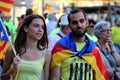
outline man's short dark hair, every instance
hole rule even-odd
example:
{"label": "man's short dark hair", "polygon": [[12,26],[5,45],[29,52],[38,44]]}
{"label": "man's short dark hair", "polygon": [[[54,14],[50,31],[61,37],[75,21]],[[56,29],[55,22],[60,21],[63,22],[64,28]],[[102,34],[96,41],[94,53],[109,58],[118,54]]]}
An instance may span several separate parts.
{"label": "man's short dark hair", "polygon": [[31,9],[27,9],[26,12],[26,16],[32,14],[33,12],[33,10]]}
{"label": "man's short dark hair", "polygon": [[82,12],[84,15],[85,19],[87,19],[85,11],[83,11],[83,10],[78,8],[74,8],[73,11],[72,9],[68,16],[68,20],[69,24],[71,20],[70,19],[70,15],[73,14],[80,12]]}

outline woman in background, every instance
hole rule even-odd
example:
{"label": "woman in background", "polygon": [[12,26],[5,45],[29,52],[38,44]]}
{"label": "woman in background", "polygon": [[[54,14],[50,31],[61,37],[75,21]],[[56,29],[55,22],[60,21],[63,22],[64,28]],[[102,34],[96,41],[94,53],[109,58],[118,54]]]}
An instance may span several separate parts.
{"label": "woman in background", "polygon": [[110,80],[117,80],[115,79],[114,78],[115,74],[114,76],[114,71],[116,71],[120,72],[119,68],[120,70],[120,54],[119,56],[120,51],[117,46],[116,47],[112,40],[111,30],[110,26],[111,27],[110,23],[106,21],[100,21],[95,25],[94,30],[94,34],[97,36],[98,40],[96,43],[100,50],[102,54],[102,57],[107,68],[108,74],[109,72]]}

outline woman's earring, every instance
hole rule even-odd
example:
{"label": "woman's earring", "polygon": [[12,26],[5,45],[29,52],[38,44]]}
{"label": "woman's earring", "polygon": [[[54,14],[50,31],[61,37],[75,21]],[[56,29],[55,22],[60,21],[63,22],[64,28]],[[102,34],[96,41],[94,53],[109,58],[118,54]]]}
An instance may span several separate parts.
{"label": "woman's earring", "polygon": [[25,28],[25,32],[28,32],[27,28],[26,30]]}

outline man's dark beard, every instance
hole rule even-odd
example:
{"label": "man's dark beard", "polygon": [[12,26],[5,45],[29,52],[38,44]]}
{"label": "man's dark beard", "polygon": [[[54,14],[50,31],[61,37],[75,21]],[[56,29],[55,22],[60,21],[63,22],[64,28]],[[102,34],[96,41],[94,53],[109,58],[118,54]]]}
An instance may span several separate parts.
{"label": "man's dark beard", "polygon": [[77,32],[72,30],[73,36],[78,37],[76,38],[80,38],[84,36],[86,32],[86,28],[85,31],[82,33],[77,33]]}

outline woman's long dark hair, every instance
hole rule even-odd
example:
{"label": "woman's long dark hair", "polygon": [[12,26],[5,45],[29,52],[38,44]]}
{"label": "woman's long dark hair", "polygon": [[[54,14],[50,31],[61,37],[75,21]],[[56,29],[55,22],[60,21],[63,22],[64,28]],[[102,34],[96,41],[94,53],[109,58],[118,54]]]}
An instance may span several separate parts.
{"label": "woman's long dark hair", "polygon": [[[38,42],[37,45],[38,49],[42,50],[48,47],[48,39],[47,34],[45,21],[43,17],[39,15],[35,14],[31,14],[31,15],[25,17],[25,18],[18,33],[14,44],[16,52],[20,54],[21,56],[26,50],[26,44],[25,46],[26,40],[26,32],[24,31],[24,27],[29,27],[30,24],[34,19],[39,18],[43,20],[44,24],[44,33],[42,37]],[[21,50],[22,50],[23,47],[25,49],[23,53]]]}

